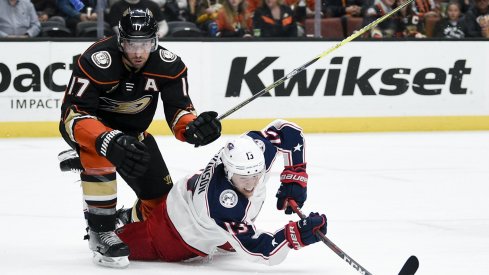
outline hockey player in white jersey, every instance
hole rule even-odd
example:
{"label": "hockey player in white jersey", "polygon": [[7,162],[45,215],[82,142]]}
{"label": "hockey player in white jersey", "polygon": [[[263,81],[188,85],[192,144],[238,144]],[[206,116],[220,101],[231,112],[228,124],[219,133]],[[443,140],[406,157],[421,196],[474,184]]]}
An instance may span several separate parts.
{"label": "hockey player in white jersey", "polygon": [[199,256],[209,255],[219,247],[231,247],[241,256],[251,261],[273,265],[282,262],[291,249],[297,249],[319,241],[315,234],[318,229],[326,233],[326,216],[312,212],[307,218],[286,224],[273,233],[262,232],[256,229],[254,222],[265,200],[266,186],[270,169],[276,158],[277,154],[282,153],[284,157],[285,167],[281,175],[281,185],[277,193],[277,208],[291,214],[286,201],[293,198],[301,207],[307,196],[307,176],[304,150],[305,146],[301,128],[295,124],[282,120],[276,120],[261,131],[252,131],[226,143],[224,147],[213,157],[204,170],[179,181],[148,217],[140,217],[144,221],[127,224],[117,231],[118,236],[130,247],[130,260],[149,260],[180,261]]}
{"label": "hockey player in white jersey", "polygon": [[154,201],[138,200],[132,211],[132,222],[116,230],[116,234],[130,249],[129,260],[159,260],[172,262],[185,260],[199,256],[204,257],[213,253],[218,248],[235,251],[241,256],[251,261],[272,265],[282,262],[291,249],[298,249],[319,241],[315,233],[318,229],[326,235],[327,222],[326,216],[311,212],[308,217],[296,222],[289,222],[272,233],[257,230],[254,223],[264,202],[266,194],[266,185],[271,167],[279,154],[283,155],[284,169],[280,176],[281,184],[276,194],[278,210],[285,210],[286,215],[293,213],[287,202],[293,199],[301,207],[307,198],[307,186],[308,176],[306,172],[305,145],[301,128],[295,124],[284,120],[276,120],[260,131],[251,131],[227,143],[210,161],[204,169],[181,180],[172,188],[168,195]]}

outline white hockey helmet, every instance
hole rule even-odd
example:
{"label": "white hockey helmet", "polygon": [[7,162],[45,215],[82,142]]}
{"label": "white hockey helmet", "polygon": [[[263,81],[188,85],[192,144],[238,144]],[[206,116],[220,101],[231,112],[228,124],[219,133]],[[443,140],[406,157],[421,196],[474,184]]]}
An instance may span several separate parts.
{"label": "white hockey helmet", "polygon": [[224,147],[221,154],[221,159],[224,166],[225,174],[229,181],[234,174],[243,175],[253,175],[264,172],[265,166],[265,161],[262,149],[260,147],[252,138],[246,135],[244,135],[227,142]]}

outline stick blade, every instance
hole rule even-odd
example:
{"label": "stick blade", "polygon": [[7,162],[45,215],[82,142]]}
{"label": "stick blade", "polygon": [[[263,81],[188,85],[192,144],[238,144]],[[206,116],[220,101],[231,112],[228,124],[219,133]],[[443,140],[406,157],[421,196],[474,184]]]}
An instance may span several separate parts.
{"label": "stick blade", "polygon": [[416,272],[419,266],[419,261],[417,257],[413,255],[414,256],[409,257],[409,258],[406,262],[402,268],[399,273],[399,275],[414,275]]}

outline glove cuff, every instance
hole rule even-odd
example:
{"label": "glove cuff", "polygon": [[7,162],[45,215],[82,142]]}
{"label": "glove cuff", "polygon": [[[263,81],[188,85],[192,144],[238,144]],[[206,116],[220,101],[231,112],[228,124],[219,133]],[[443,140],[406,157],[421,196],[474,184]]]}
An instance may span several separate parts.
{"label": "glove cuff", "polygon": [[307,163],[303,162],[305,163],[294,164],[296,165],[287,166],[283,167],[287,170],[300,171],[305,171],[307,166]]}
{"label": "glove cuff", "polygon": [[286,166],[282,173],[280,175],[280,181],[285,184],[295,183],[299,185],[303,188],[307,187],[308,178],[308,174],[305,170],[305,166],[300,168],[293,168],[296,166]]}
{"label": "glove cuff", "polygon": [[124,134],[124,133],[118,130],[113,130],[109,132],[105,132],[97,138],[96,145],[98,153],[106,158],[108,150],[112,141],[117,137]]}
{"label": "glove cuff", "polygon": [[290,221],[285,227],[285,236],[290,248],[297,250],[301,248],[307,246],[302,241],[299,227],[298,226],[297,222]]}

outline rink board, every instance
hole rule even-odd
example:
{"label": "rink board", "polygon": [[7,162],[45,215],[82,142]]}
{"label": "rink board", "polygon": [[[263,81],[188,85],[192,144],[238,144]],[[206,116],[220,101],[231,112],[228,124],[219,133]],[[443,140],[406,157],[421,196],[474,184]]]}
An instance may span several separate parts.
{"label": "rink board", "polygon": [[[223,121],[225,133],[232,134],[262,127],[263,123],[278,118],[286,118],[299,123],[308,132],[420,131],[433,130],[489,130],[489,106],[487,77],[488,73],[489,41],[430,41],[395,42],[378,42],[351,42],[316,62],[303,72],[237,111]],[[188,67],[188,76],[191,97],[198,111],[215,110],[222,114],[334,45],[336,42],[288,42],[285,48],[285,42],[187,42],[160,42],[163,46],[181,56]],[[91,42],[3,42],[0,69],[0,137],[13,137],[58,136],[59,109],[72,64],[77,55],[89,46]],[[150,129],[154,134],[170,134],[160,108]]]}

